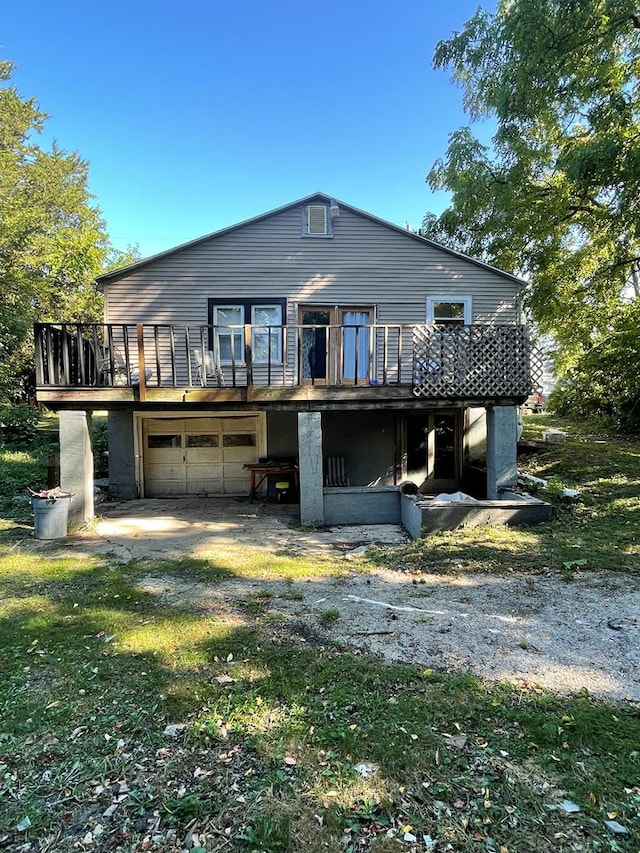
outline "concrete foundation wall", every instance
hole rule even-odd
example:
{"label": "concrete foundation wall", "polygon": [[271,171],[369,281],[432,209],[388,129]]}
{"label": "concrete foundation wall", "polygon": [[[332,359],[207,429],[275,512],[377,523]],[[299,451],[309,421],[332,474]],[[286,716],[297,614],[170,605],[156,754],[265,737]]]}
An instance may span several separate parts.
{"label": "concrete foundation wall", "polygon": [[483,501],[479,503],[437,503],[426,505],[406,496],[401,496],[401,521],[413,539],[435,532],[451,530],[464,526],[475,526],[483,524],[532,525],[549,521],[552,513],[551,505],[537,499],[513,494],[511,498],[493,501]]}
{"label": "concrete foundation wall", "polygon": [[111,411],[108,415],[109,478],[109,491],[112,496],[126,500],[138,498],[135,471],[134,420],[132,411]]}
{"label": "concrete foundation wall", "polygon": [[358,487],[324,488],[324,503],[325,525],[349,524],[400,524],[400,493],[396,487],[383,487]]}
{"label": "concrete foundation wall", "polygon": [[419,539],[422,535],[422,512],[417,502],[412,497],[399,494],[400,514],[400,521],[409,534],[412,539]]}

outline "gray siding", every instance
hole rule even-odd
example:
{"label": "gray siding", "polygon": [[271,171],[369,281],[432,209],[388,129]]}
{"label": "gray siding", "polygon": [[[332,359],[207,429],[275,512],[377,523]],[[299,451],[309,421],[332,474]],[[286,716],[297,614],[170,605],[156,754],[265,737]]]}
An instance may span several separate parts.
{"label": "gray siding", "polygon": [[517,283],[491,270],[441,250],[344,208],[333,224],[333,238],[301,237],[301,210],[297,206],[162,257],[105,284],[105,322],[136,323],[207,324],[207,298],[236,298],[287,297],[289,323],[297,323],[297,305],[312,304],[376,306],[376,322],[415,324],[426,322],[426,299],[428,295],[472,296],[474,322],[516,322]]}

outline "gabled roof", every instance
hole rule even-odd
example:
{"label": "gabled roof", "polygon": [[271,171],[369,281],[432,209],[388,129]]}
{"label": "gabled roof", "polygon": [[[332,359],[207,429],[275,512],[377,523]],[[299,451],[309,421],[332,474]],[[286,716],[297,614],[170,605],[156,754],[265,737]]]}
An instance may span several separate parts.
{"label": "gabled roof", "polygon": [[490,271],[520,285],[527,284],[523,280],[511,274],[415,233],[321,192],[317,192],[238,223],[208,234],[101,275],[95,281],[101,286],[116,278],[145,266],[158,260],[191,247],[222,236],[234,231],[297,207],[317,201],[322,201],[328,203],[335,202],[342,208],[399,233],[409,239],[416,240],[421,243]]}

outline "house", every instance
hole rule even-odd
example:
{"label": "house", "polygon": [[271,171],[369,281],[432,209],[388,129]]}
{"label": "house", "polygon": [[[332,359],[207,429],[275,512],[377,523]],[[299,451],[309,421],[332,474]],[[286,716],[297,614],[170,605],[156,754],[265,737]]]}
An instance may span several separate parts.
{"label": "house", "polygon": [[319,192],[310,196],[102,276],[97,282],[105,297],[104,324],[42,324],[35,327],[38,400],[60,413],[61,484],[75,493],[70,515],[77,522],[93,514],[91,411],[108,409],[110,489],[117,498],[188,495],[247,495],[251,489],[289,496],[299,493],[302,524],[397,520],[400,485],[410,481],[426,495],[461,488],[496,499],[516,483],[516,409],[534,388],[528,335],[519,311],[520,280]]}

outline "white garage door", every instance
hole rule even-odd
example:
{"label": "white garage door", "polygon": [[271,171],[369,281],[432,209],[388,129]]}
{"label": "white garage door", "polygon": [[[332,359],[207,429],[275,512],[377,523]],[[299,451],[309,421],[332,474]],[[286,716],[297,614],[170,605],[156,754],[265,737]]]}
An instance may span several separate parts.
{"label": "white garage door", "polygon": [[146,497],[161,497],[173,495],[247,494],[249,490],[249,473],[242,468],[244,464],[258,461],[258,417],[254,415],[243,416],[143,419],[143,447],[144,489]]}

